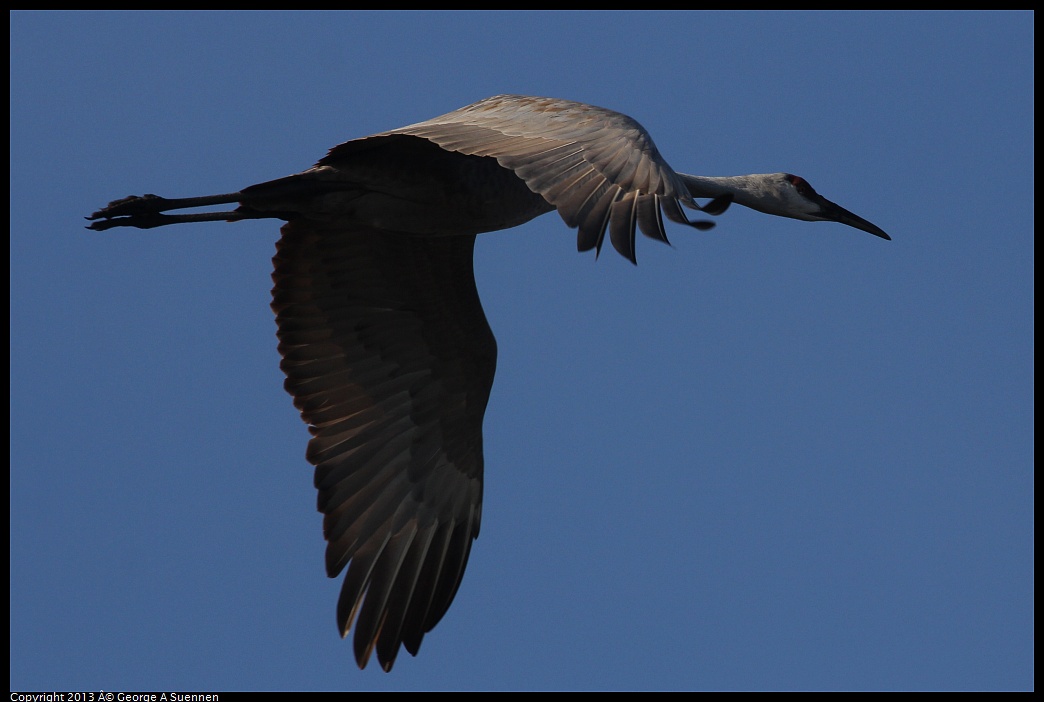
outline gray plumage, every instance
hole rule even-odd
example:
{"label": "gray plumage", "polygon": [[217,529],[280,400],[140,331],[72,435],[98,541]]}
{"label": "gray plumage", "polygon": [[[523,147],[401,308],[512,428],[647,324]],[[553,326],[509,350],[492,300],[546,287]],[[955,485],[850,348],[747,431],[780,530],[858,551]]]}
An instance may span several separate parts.
{"label": "gray plumage", "polygon": [[[416,655],[424,635],[442,618],[458,589],[481,518],[483,457],[481,425],[495,371],[496,345],[475,289],[471,258],[476,234],[513,227],[554,209],[577,233],[579,250],[601,249],[606,231],[614,248],[634,263],[636,232],[667,242],[662,216],[705,230],[711,222],[688,220],[681,206],[718,215],[733,201],[781,217],[840,222],[888,239],[881,229],[818,195],[802,178],[783,173],[715,178],[676,173],[662,158],[646,131],[635,120],[610,110],[565,100],[505,95],[486,99],[434,119],[340,144],[308,171],[220,195],[175,200],[149,195],[118,200],[91,216],[94,231],[121,226],[148,228],[174,223],[269,218],[286,219],[275,258],[273,301],[286,388],[312,434],[306,457],[314,465],[319,509],[324,515],[327,573],[334,578],[347,568],[337,609],[337,623],[342,636],[355,626],[354,653],[361,668],[374,650],[383,669],[390,671],[401,645]],[[170,210],[238,202],[232,211],[166,214]],[[703,207],[694,198],[710,198]]]}

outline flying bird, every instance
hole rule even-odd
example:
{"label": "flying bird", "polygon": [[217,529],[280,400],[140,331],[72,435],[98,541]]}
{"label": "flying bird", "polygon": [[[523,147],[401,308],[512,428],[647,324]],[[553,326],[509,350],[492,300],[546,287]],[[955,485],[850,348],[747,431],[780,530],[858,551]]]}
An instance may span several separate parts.
{"label": "flying bird", "polygon": [[[632,118],[607,109],[559,99],[500,94],[433,119],[339,144],[309,170],[226,194],[177,199],[146,195],[119,199],[91,215],[89,228],[100,232],[115,227],[151,228],[175,223],[273,218],[285,220],[274,260],[273,301],[285,386],[312,434],[305,457],[314,465],[319,510],[324,514],[327,574],[334,578],[346,569],[335,618],[343,638],[355,623],[354,655],[363,668],[374,651],[383,670],[391,670],[401,645],[415,656],[425,635],[442,619],[457,592],[481,518],[483,479],[482,422],[496,367],[496,342],[484,316],[474,281],[472,258],[476,234],[514,227],[554,209],[576,231],[579,251],[601,250],[607,231],[613,248],[634,263],[636,232],[667,243],[663,218],[705,230],[712,222],[688,219],[681,206],[718,216],[733,202],[765,213],[802,220],[838,222],[889,240],[885,231],[821,196],[801,177],[783,173],[720,177],[693,176],[672,170],[644,128]],[[165,214],[169,211],[236,203],[227,211]]]}

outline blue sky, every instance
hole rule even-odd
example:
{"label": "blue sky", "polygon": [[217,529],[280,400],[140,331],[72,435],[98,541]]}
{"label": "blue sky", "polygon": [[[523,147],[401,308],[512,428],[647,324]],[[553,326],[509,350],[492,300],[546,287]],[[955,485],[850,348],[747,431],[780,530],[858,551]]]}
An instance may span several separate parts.
{"label": "blue sky", "polygon": [[[11,683],[12,690],[1027,689],[1033,688],[1033,15],[1028,13],[505,13],[101,13],[11,14]],[[305,169],[339,142],[433,117],[487,96],[505,92],[563,97],[617,109],[642,121],[673,168],[706,176],[781,171],[802,175],[828,198],[888,231],[891,243],[837,224],[790,221],[732,207],[709,233],[671,227],[672,248],[640,237],[637,268],[607,249],[599,259],[575,251],[575,236],[553,213],[514,230],[481,236],[476,252],[477,285],[500,348],[498,373],[485,423],[486,483],[482,530],[456,601],[414,658],[403,652],[392,673],[357,669],[333,622],[339,583],[323,575],[321,524],[304,449],[308,434],[283,390],[268,301],[277,222],[212,223],[146,231],[87,232],[82,218],[111,199],[147,192],[176,197],[224,192]]]}

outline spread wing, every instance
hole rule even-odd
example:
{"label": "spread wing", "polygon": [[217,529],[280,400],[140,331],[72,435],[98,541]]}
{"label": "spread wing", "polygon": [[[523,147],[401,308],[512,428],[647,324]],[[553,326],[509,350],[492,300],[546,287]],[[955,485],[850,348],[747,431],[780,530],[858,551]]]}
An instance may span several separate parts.
{"label": "spread wing", "polygon": [[314,465],[319,509],[324,515],[327,572],[334,578],[348,565],[336,613],[343,637],[355,621],[354,652],[361,668],[375,648],[382,667],[389,671],[402,644],[415,655],[423,637],[443,617],[457,590],[480,522],[483,466],[481,425],[495,370],[496,346],[476,293],[472,265],[474,237],[419,237],[362,229],[348,231],[302,219],[284,225],[275,258],[273,301],[286,387],[312,434],[306,457]]}
{"label": "spread wing", "polygon": [[[502,94],[423,122],[382,133],[371,138],[400,134],[423,137],[447,150],[468,155],[492,157],[526,182],[527,186],[556,208],[567,225],[578,229],[578,250],[600,250],[607,228],[613,247],[634,263],[636,226],[648,237],[667,242],[661,212],[671,220],[704,229],[714,226],[708,221],[689,222],[678,203],[700,210],[683,181],[661,156],[646,130],[635,120],[617,112],[570,101]],[[337,162],[356,146],[351,141],[333,149],[318,165]]]}
{"label": "spread wing", "polygon": [[[372,198],[389,200],[373,221],[399,221],[413,232],[427,231],[415,218],[440,218],[433,235],[401,234],[349,223],[368,219],[310,217],[307,206],[283,228],[275,261],[273,296],[287,388],[313,434],[306,457],[316,466],[315,479],[327,542],[327,572],[332,578],[347,568],[338,605],[338,624],[344,636],[354,624],[355,659],[363,667],[374,649],[383,668],[391,669],[401,644],[415,654],[423,637],[443,616],[455,594],[480,523],[482,483],[482,420],[494,375],[496,348],[475,289],[472,261],[475,233],[513,226],[555,207],[569,226],[578,228],[578,249],[600,249],[607,228],[614,248],[634,262],[635,229],[666,242],[661,215],[703,228],[710,223],[688,223],[678,202],[697,208],[682,179],[663,161],[645,130],[634,120],[609,110],[544,98],[498,96],[422,123],[341,144],[307,172],[244,190],[253,208],[266,198],[283,207],[277,196],[319,195],[354,188]],[[359,203],[345,198],[349,214]]]}

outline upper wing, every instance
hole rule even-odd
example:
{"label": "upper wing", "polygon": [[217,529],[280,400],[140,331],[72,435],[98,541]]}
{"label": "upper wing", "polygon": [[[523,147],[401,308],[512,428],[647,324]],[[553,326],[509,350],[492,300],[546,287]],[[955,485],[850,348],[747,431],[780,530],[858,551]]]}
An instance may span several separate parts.
{"label": "upper wing", "polygon": [[[612,246],[634,263],[636,225],[648,237],[667,242],[660,210],[671,220],[704,229],[714,225],[707,221],[689,222],[678,203],[699,209],[682,180],[662,158],[645,129],[632,118],[610,110],[574,102],[545,98],[505,95],[489,98],[439,117],[369,137],[403,134],[426,138],[446,150],[471,155],[492,157],[526,182],[527,186],[556,208],[568,226],[578,228],[578,250],[600,249],[608,226]],[[357,144],[349,142],[333,149],[319,164],[335,163]]]}
{"label": "upper wing", "polygon": [[480,522],[483,466],[481,425],[495,370],[496,346],[477,297],[472,268],[473,237],[419,237],[369,230],[345,231],[301,219],[284,225],[275,258],[273,301],[286,387],[313,435],[306,456],[316,467],[315,482],[324,519],[327,572],[333,578],[348,564],[338,607],[338,625],[345,636],[358,614],[353,650],[362,667],[375,647],[380,665],[390,670],[401,643],[415,655],[424,635],[441,619],[456,593]]}

